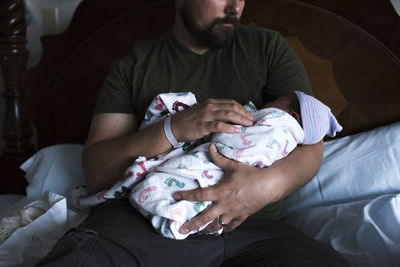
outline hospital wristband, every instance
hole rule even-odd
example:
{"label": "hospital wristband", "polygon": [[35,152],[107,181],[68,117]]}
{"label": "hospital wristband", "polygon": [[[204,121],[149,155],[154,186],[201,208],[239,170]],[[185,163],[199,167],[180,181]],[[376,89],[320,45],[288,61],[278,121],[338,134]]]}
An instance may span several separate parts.
{"label": "hospital wristband", "polygon": [[164,128],[164,133],[167,139],[171,145],[175,148],[183,146],[184,142],[178,142],[174,137],[171,128],[171,116],[172,115],[168,114],[164,121],[164,125],[163,130]]}

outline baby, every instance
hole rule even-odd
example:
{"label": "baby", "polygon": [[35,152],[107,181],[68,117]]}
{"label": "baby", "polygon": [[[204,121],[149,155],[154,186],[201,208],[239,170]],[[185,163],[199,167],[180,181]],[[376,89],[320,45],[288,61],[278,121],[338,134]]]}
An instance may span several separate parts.
{"label": "baby", "polygon": [[[257,110],[251,102],[245,105],[252,115],[256,122],[253,126],[247,127],[236,125],[240,130],[238,134],[216,133],[198,141],[185,143],[180,147],[151,159],[140,157],[126,171],[125,178],[109,190],[99,193],[92,201],[99,202],[112,198],[124,197],[128,194],[130,203],[146,217],[150,219],[155,230],[166,237],[177,239],[185,239],[188,235],[203,230],[210,222],[204,225],[195,231],[184,235],[179,232],[179,228],[186,222],[204,210],[212,202],[192,202],[184,200],[176,201],[172,198],[174,192],[184,190],[191,190],[199,187],[204,188],[218,183],[223,176],[223,171],[209,159],[208,147],[211,143],[215,144],[219,152],[229,158],[250,165],[261,168],[269,166],[274,162],[286,156],[299,144],[313,144],[319,142],[326,135],[333,136],[342,129],[328,107],[316,99],[301,92],[295,92],[278,98],[266,104],[263,109]],[[141,128],[165,118],[166,113],[173,114],[197,103],[194,95],[190,93],[168,93],[157,96],[149,106]],[[91,203],[90,198],[80,198],[80,205],[86,205]]]}

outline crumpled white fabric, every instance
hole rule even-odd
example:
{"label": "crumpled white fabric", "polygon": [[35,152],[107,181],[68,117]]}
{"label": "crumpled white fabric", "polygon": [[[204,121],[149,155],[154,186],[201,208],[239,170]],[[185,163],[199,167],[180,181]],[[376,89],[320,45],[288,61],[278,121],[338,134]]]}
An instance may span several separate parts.
{"label": "crumpled white fabric", "polygon": [[24,226],[30,223],[45,213],[43,206],[47,203],[43,203],[43,201],[36,201],[18,210],[15,214],[3,218],[0,223],[0,245],[16,230],[19,228]]}
{"label": "crumpled white fabric", "polygon": [[5,219],[14,222],[14,227],[20,223],[22,227],[17,228],[0,246],[0,265],[5,267],[18,266],[25,267],[34,265],[50,251],[60,237],[71,228],[81,223],[88,215],[73,211],[67,207],[67,198],[54,193],[47,192],[42,195],[40,200],[34,201],[18,209],[11,214],[23,219],[17,223],[15,219]]}

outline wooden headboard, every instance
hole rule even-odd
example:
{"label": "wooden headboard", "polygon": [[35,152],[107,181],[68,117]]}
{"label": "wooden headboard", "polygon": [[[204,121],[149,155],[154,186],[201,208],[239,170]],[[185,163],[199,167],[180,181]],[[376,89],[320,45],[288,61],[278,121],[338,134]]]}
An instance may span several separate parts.
{"label": "wooden headboard", "polygon": [[[60,143],[83,143],[86,137],[98,88],[113,65],[134,47],[164,33],[173,23],[174,5],[172,0],[84,0],[78,8],[68,29],[60,35],[42,37],[43,55],[39,64],[32,69],[26,70],[25,30],[23,0],[5,0],[0,6],[0,61],[5,82],[5,111],[2,155],[0,165],[0,193],[23,193],[25,184],[22,172],[16,167],[37,149]],[[330,106],[344,128],[341,136],[368,130],[400,119],[400,59],[383,44],[364,30],[342,17],[321,8],[300,1],[280,0],[248,0],[241,23],[278,30],[289,40],[303,61],[309,74],[315,95]]]}

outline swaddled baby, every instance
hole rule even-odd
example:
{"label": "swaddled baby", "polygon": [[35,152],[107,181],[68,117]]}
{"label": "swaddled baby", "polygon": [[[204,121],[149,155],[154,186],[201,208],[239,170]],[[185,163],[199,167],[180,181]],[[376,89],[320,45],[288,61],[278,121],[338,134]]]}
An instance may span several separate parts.
{"label": "swaddled baby", "polygon": [[[238,134],[216,133],[207,138],[204,143],[186,143],[180,148],[158,157],[151,159],[140,158],[126,171],[133,176],[146,169],[146,176],[143,181],[134,187],[129,196],[130,203],[146,217],[150,219],[153,226],[159,233],[170,238],[183,239],[192,234],[205,228],[207,224],[188,234],[181,234],[178,229],[185,223],[206,208],[212,202],[192,202],[184,200],[176,201],[171,197],[175,191],[191,190],[200,187],[204,188],[218,183],[223,176],[223,171],[209,159],[208,147],[211,143],[215,144],[219,152],[229,158],[250,165],[261,168],[269,166],[274,162],[286,156],[299,144],[313,144],[319,142],[326,134],[333,136],[342,129],[332,114],[329,108],[316,99],[301,92],[296,91],[266,104],[263,109],[257,110],[251,102],[245,106],[251,113],[256,122],[251,127],[237,126],[240,130]],[[149,108],[146,121],[146,125],[158,121],[157,110],[150,107],[163,104],[170,113],[174,113],[177,103],[185,103],[185,105],[179,104],[179,106],[190,106],[196,101],[192,94],[179,95],[171,94],[161,94]],[[158,112],[162,114],[165,110]]]}

